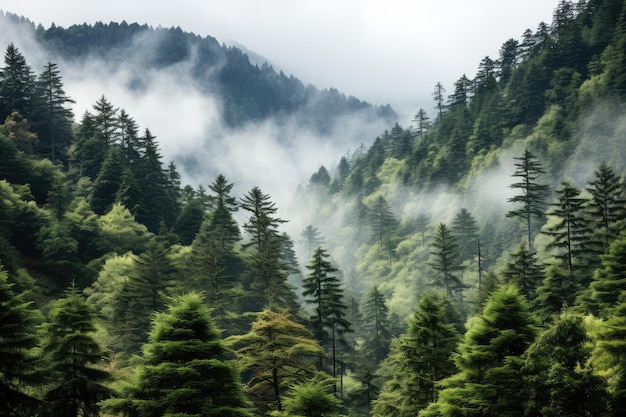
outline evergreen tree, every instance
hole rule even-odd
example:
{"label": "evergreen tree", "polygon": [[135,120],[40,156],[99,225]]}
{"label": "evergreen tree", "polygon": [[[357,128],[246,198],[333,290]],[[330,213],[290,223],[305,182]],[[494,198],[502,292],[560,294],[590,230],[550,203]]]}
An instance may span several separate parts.
{"label": "evergreen tree", "polygon": [[209,310],[198,293],[188,293],[172,299],[167,310],[156,314],[153,320],[148,342],[144,346],[143,362],[139,371],[137,384],[129,388],[124,399],[106,401],[105,406],[113,411],[121,411],[130,416],[251,416],[239,378],[237,370],[232,363],[227,360],[227,351],[220,338],[219,331],[211,319]]}
{"label": "evergreen tree", "polygon": [[418,140],[423,140],[426,133],[432,126],[430,119],[424,109],[420,108],[414,117],[413,121],[418,125],[416,127],[417,131],[416,136]]}
{"label": "evergreen tree", "polygon": [[547,247],[557,249],[556,258],[560,260],[563,266],[573,278],[576,271],[586,282],[580,282],[585,288],[589,281],[584,277],[597,263],[593,257],[593,245],[591,238],[591,230],[584,215],[583,209],[586,199],[580,197],[580,191],[566,182],[562,182],[560,188],[556,190],[558,200],[548,212],[548,215],[557,218],[557,223],[547,227],[544,233],[552,237],[552,241]]}
{"label": "evergreen tree", "polygon": [[306,417],[340,417],[341,401],[332,394],[333,379],[317,376],[303,383],[294,385],[285,395],[283,402],[285,411],[276,415],[280,417],[301,416]]}
{"label": "evergreen tree", "polygon": [[572,305],[576,297],[578,287],[567,270],[555,265],[551,265],[546,269],[546,273],[541,285],[537,290],[537,296],[535,300],[539,315],[546,319]]}
{"label": "evergreen tree", "polygon": [[626,293],[626,236],[614,241],[611,245],[607,254],[601,256],[602,262],[602,266],[596,270],[591,285],[591,297],[597,308],[597,312],[603,317],[608,318],[621,299],[622,295]]}
{"label": "evergreen tree", "polygon": [[[320,247],[314,251],[310,264],[306,266],[309,272],[303,283],[303,294],[306,302],[315,306],[315,313],[311,318],[314,328],[314,335],[322,346],[327,346],[332,362],[332,376],[337,377],[337,354],[339,347],[339,343],[345,333],[351,331],[350,324],[346,319],[346,312],[347,308],[343,300],[343,289],[338,278],[333,274],[337,271],[327,259],[329,256],[325,250]],[[323,370],[321,355],[319,361],[319,369]]]}
{"label": "evergreen tree", "polygon": [[435,86],[434,90],[432,94],[435,101],[435,108],[437,111],[437,121],[441,121],[443,115],[444,105],[444,94],[446,90],[440,82],[437,82]]}
{"label": "evergreen tree", "polygon": [[15,294],[12,289],[13,285],[8,280],[8,273],[0,265],[0,404],[0,417],[17,417],[25,415],[34,415],[39,402],[36,398],[26,392],[25,388],[34,385],[39,377],[35,358],[31,350],[37,345],[38,339],[35,333],[35,312],[31,308],[31,303],[25,300],[26,293]]}
{"label": "evergreen tree", "polygon": [[520,181],[512,183],[509,187],[521,193],[510,198],[506,201],[516,204],[522,204],[520,208],[512,210],[506,213],[506,217],[516,217],[521,219],[525,223],[528,245],[528,249],[532,252],[532,239],[534,228],[531,222],[535,219],[541,220],[544,218],[545,198],[549,189],[548,185],[537,182],[541,175],[546,173],[541,164],[537,159],[529,150],[526,150],[522,156],[513,159],[520,162],[515,163],[516,170],[512,176],[518,178]]}
{"label": "evergreen tree", "polygon": [[469,320],[466,334],[458,349],[458,354],[454,360],[460,372],[443,381],[444,388],[439,394],[438,400],[419,413],[421,417],[437,416],[446,417],[458,416],[477,417],[504,416],[516,417],[525,415],[524,403],[528,395],[522,379],[522,355],[533,340],[535,333],[533,320],[526,302],[514,286],[503,286],[491,294],[481,314]]}
{"label": "evergreen tree", "polygon": [[63,88],[63,84],[57,64],[49,62],[45,65],[43,72],[39,76],[37,84],[41,103],[40,103],[43,121],[38,129],[38,135],[40,143],[44,141],[48,143],[43,146],[45,156],[49,154],[53,163],[57,161],[57,156],[61,156],[65,160],[65,154],[71,142],[72,137],[71,126],[73,119],[73,111],[66,106],[76,101],[67,96]]}
{"label": "evergreen tree", "polygon": [[251,241],[243,247],[249,248],[249,254],[247,260],[246,272],[249,280],[249,287],[253,292],[250,296],[252,305],[259,309],[270,307],[287,308],[296,308],[297,304],[295,294],[287,280],[289,268],[285,261],[283,254],[283,238],[279,233],[278,226],[286,221],[276,216],[277,209],[275,203],[271,202],[269,195],[264,193],[257,187],[253,187],[250,192],[242,198],[240,207],[250,213],[250,217],[243,227],[250,237]]}
{"label": "evergreen tree", "polygon": [[111,379],[111,374],[96,366],[102,362],[104,353],[94,337],[95,327],[95,313],[73,284],[66,292],[65,297],[56,301],[53,305],[48,322],[44,324],[43,334],[42,352],[49,367],[50,388],[46,391],[44,399],[49,403],[42,415],[59,417],[100,416],[100,402],[112,396],[113,392],[105,384]]}
{"label": "evergreen tree", "polygon": [[437,399],[437,382],[453,374],[456,369],[451,356],[457,346],[459,336],[455,326],[454,308],[447,298],[427,293],[421,299],[415,311],[408,321],[408,329],[393,347],[390,355],[392,378],[384,385],[380,394],[374,402],[373,415],[383,417],[415,416],[422,409]]}
{"label": "evergreen tree", "polygon": [[607,251],[612,240],[617,237],[621,229],[617,223],[626,218],[626,199],[623,194],[619,178],[612,169],[604,161],[594,173],[594,179],[590,181],[586,189],[591,195],[591,200],[588,204],[588,210],[594,219],[594,227],[595,233],[600,235],[604,251]]}
{"label": "evergreen tree", "polygon": [[554,416],[603,416],[607,408],[607,394],[604,380],[598,376],[588,362],[591,354],[590,341],[583,326],[582,317],[569,315],[563,312],[547,330],[544,330],[526,352],[524,373],[531,392],[527,405],[528,415]]}
{"label": "evergreen tree", "polygon": [[12,113],[16,111],[28,119],[32,117],[35,105],[35,77],[32,69],[27,63],[25,58],[16,46],[11,42],[5,51],[4,60],[5,67],[0,68],[0,120],[3,120]]}
{"label": "evergreen tree", "polygon": [[373,286],[366,295],[362,305],[363,325],[365,329],[365,335],[362,350],[365,356],[366,360],[378,364],[387,356],[392,336],[389,329],[390,327],[388,316],[389,312],[384,296],[380,291],[377,286]]}
{"label": "evergreen tree", "polygon": [[306,249],[306,254],[312,257],[316,248],[320,247],[324,240],[317,228],[311,225],[307,225],[307,226],[301,233],[302,240]]}
{"label": "evergreen tree", "polygon": [[431,257],[429,264],[435,273],[432,284],[445,290],[447,295],[450,299],[454,299],[455,297],[464,287],[460,277],[455,273],[461,269],[458,260],[458,244],[456,238],[447,227],[444,223],[440,223],[437,228],[430,245],[431,251],[430,253]]}
{"label": "evergreen tree", "polygon": [[250,378],[246,385],[249,394],[259,411],[265,413],[270,410],[283,411],[282,397],[289,387],[305,381],[316,373],[315,363],[322,351],[321,347],[311,337],[311,333],[302,325],[291,320],[289,313],[264,310],[257,317],[249,333],[239,336],[232,336],[227,339],[228,344],[236,349],[236,353],[244,370],[250,371]]}
{"label": "evergreen tree", "polygon": [[508,257],[510,258],[502,272],[505,282],[516,285],[520,290],[521,294],[525,296],[530,303],[536,298],[536,291],[543,278],[542,270],[535,257],[535,253],[528,250],[526,241],[522,241],[513,253]]}
{"label": "evergreen tree", "polygon": [[459,244],[460,248],[459,253],[461,260],[474,259],[477,255],[476,251],[478,243],[478,227],[475,219],[467,209],[462,208],[455,216],[452,222],[451,231]]}

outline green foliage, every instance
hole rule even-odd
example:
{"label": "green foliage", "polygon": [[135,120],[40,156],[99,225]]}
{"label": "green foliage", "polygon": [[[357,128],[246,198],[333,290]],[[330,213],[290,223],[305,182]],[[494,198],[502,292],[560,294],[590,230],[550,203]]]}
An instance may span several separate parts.
{"label": "green foliage", "polygon": [[164,415],[189,416],[251,416],[235,366],[226,359],[226,349],[221,341],[219,332],[210,318],[209,310],[198,293],[188,293],[172,299],[166,311],[156,314],[153,320],[148,343],[144,344],[144,351],[136,385],[129,387],[123,399],[105,402],[105,407],[114,411],[123,411],[126,415],[137,416],[160,416]]}
{"label": "green foliage", "polygon": [[607,411],[607,395],[605,387],[606,383],[588,363],[591,353],[590,340],[583,325],[582,317],[569,315],[565,313],[541,333],[525,354],[525,379],[530,387],[531,395],[526,407],[530,415],[555,416],[601,416]]}
{"label": "green foliage", "polygon": [[108,372],[98,367],[102,362],[104,353],[94,337],[95,327],[95,313],[73,285],[67,289],[65,298],[59,299],[53,304],[49,319],[43,326],[42,352],[48,367],[49,386],[44,397],[47,403],[43,414],[47,416],[65,416],[69,417],[86,416],[99,416],[100,402],[114,394],[105,384],[112,378]]}
{"label": "green foliage", "polygon": [[301,384],[294,385],[286,394],[283,401],[284,405],[284,412],[272,414],[277,416],[302,417],[340,417],[341,402],[332,392],[334,380],[322,374],[318,374],[313,378]]}
{"label": "green foliage", "polygon": [[9,416],[29,415],[34,414],[39,401],[23,389],[30,384],[37,384],[42,376],[37,374],[38,366],[32,350],[38,343],[38,338],[35,333],[36,316],[30,302],[25,299],[26,293],[15,294],[12,289],[13,285],[9,282],[7,272],[0,266],[0,382],[0,401],[3,405],[0,415]]}
{"label": "green foliage", "polygon": [[491,294],[482,312],[468,321],[466,334],[458,349],[458,355],[454,357],[459,373],[442,382],[445,388],[439,393],[439,399],[419,414],[421,416],[461,416],[524,416],[524,402],[528,394],[522,380],[522,362],[521,357],[534,338],[535,334],[533,320],[526,302],[515,286],[502,286]]}
{"label": "green foliage", "polygon": [[249,333],[238,336],[232,336],[227,339],[229,346],[233,347],[243,369],[250,371],[250,377],[246,385],[249,394],[259,411],[274,410],[283,411],[282,397],[290,386],[300,383],[313,376],[316,372],[315,363],[317,359],[323,352],[318,343],[311,338],[311,333],[302,325],[291,320],[287,312],[275,312],[271,310],[264,310],[257,317],[253,324]]}
{"label": "green foliage", "polygon": [[415,311],[408,321],[408,329],[392,347],[390,357],[392,378],[385,383],[380,394],[374,402],[373,416],[415,416],[422,409],[437,399],[437,382],[453,374],[456,369],[451,357],[460,338],[455,327],[454,308],[448,299],[438,295],[426,294],[421,299]]}

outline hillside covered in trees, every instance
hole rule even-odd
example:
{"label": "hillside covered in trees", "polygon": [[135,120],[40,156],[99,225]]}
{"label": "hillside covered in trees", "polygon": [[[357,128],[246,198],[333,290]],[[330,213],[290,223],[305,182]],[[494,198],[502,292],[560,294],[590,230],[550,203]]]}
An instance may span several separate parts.
{"label": "hillside covered in trees", "polygon": [[[0,75],[0,315],[0,416],[168,416],[539,416],[621,416],[626,406],[626,231],[626,117],[626,2],[613,0],[561,1],[552,21],[504,42],[498,57],[482,59],[474,77],[460,76],[449,96],[441,83],[433,87],[433,114],[418,108],[412,127],[393,126],[341,158],[333,168],[320,167],[297,193],[300,210],[292,215],[307,224],[298,236],[288,236],[271,191],[254,186],[241,195],[234,195],[232,181],[221,174],[197,187],[182,184],[176,163],[163,161],[157,135],[103,95],[94,98],[92,109],[75,120],[57,63],[50,62],[37,71],[14,44],[7,45]],[[152,64],[168,66],[192,44],[214,59],[239,56],[243,61],[220,74],[220,78],[248,70],[258,75],[221,84],[224,113],[235,123],[288,111],[291,105],[238,99],[237,89],[256,79],[289,79],[267,67],[253,67],[238,50],[221,47],[210,39],[191,38],[178,29],[160,30],[168,41],[155,50]],[[153,30],[139,25],[116,24],[44,29],[24,20],[50,52],[71,60],[94,52],[113,59],[122,53],[131,33]],[[297,100],[294,90],[280,97]]]}

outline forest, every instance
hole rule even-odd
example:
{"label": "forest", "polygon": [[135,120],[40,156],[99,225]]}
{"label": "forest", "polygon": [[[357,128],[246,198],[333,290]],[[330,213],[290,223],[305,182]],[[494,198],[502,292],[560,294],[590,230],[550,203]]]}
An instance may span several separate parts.
{"label": "forest", "polygon": [[[626,2],[615,0],[562,1],[554,11],[553,19],[504,42],[497,58],[484,57],[474,77],[460,76],[449,96],[441,82],[432,88],[433,113],[417,108],[412,127],[392,126],[340,158],[334,168],[320,167],[296,193],[305,226],[297,236],[285,232],[286,219],[269,190],[255,186],[236,196],[232,180],[221,174],[197,186],[183,184],[176,161],[165,161],[155,133],[104,95],[94,97],[91,109],[75,119],[57,62],[35,70],[15,43],[6,45],[0,80],[0,416],[300,416],[483,417],[622,416],[626,402]],[[145,28],[134,23],[35,29],[43,45],[66,58],[89,49],[115,54],[112,45]],[[253,123],[277,110],[252,111],[259,103],[231,95],[236,105],[224,107],[227,123]],[[287,103],[293,91],[278,89],[275,103]],[[233,51],[252,73],[259,70],[243,53]],[[183,40],[182,30],[172,29],[179,42],[212,43],[210,39]],[[165,43],[161,51],[185,51],[179,46]],[[173,58],[155,53],[157,66]],[[233,93],[236,82],[224,88],[222,99]],[[370,106],[338,94],[347,103]]]}

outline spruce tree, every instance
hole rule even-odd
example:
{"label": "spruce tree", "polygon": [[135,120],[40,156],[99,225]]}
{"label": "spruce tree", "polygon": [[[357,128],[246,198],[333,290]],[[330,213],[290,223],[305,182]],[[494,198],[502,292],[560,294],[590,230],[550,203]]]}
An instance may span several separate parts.
{"label": "spruce tree", "polygon": [[528,248],[532,251],[532,237],[536,226],[533,226],[533,220],[541,221],[544,219],[545,199],[549,189],[549,185],[538,182],[542,174],[546,173],[542,165],[530,151],[526,150],[522,156],[514,158],[518,162],[514,164],[516,169],[512,176],[520,180],[508,186],[520,193],[508,199],[508,203],[521,204],[521,208],[513,209],[506,213],[507,217],[519,218],[526,226],[526,232],[528,244]]}
{"label": "spruce tree", "polygon": [[100,402],[112,396],[114,392],[106,385],[112,376],[105,370],[97,366],[103,362],[104,352],[94,337],[96,316],[94,311],[87,303],[73,283],[66,291],[65,297],[53,303],[49,319],[43,326],[42,354],[48,365],[49,387],[46,391],[44,399],[48,404],[42,414],[46,416],[63,417],[96,417],[100,415]]}
{"label": "spruce tree", "polygon": [[267,309],[259,313],[248,334],[237,336],[232,336],[227,339],[229,346],[233,347],[244,370],[250,371],[247,385],[248,393],[260,413],[266,413],[270,410],[283,411],[283,396],[288,388],[305,381],[317,373],[315,365],[317,359],[323,351],[317,342],[312,339],[312,334],[302,325],[293,321],[286,311],[277,312]]}
{"label": "spruce tree", "polygon": [[473,417],[494,417],[498,416],[519,417],[524,416],[524,402],[528,395],[522,379],[522,355],[533,340],[535,335],[534,323],[528,305],[515,286],[504,285],[491,294],[481,314],[470,319],[467,325],[468,329],[455,357],[455,363],[460,372],[443,381],[444,388],[440,393],[437,401],[420,412],[419,417],[439,416],[444,417],[462,416]]}
{"label": "spruce tree", "polygon": [[362,350],[365,356],[365,360],[371,363],[376,364],[380,363],[388,354],[391,340],[391,335],[388,316],[389,312],[386,302],[385,297],[376,285],[368,291],[362,304],[363,325],[366,333],[364,339]]}
{"label": "spruce tree", "polygon": [[598,254],[593,251],[594,246],[588,221],[584,214],[583,207],[587,200],[579,196],[581,191],[567,182],[562,182],[560,188],[556,190],[557,200],[546,214],[557,219],[556,223],[545,228],[544,233],[550,236],[553,240],[548,244],[548,249],[556,249],[555,257],[561,261],[563,268],[567,270],[570,275],[579,277],[578,283],[585,287],[589,284],[590,279],[586,277],[598,263],[596,259]]}
{"label": "spruce tree", "polygon": [[130,416],[222,416],[245,417],[251,416],[239,378],[238,371],[233,363],[227,359],[227,350],[221,340],[219,331],[211,319],[209,310],[198,293],[188,293],[172,299],[167,310],[156,314],[153,320],[148,342],[144,346],[144,351],[136,385],[130,387],[125,394],[125,398],[106,402],[105,406],[112,411],[121,411]]}
{"label": "spruce tree", "polygon": [[456,238],[444,223],[440,223],[437,228],[430,244],[430,257],[429,264],[434,272],[433,285],[445,290],[447,296],[451,299],[457,298],[464,285],[457,273],[461,269],[458,254],[458,243]]}
{"label": "spruce tree", "polygon": [[9,281],[7,272],[0,265],[0,405],[0,417],[17,417],[27,415],[34,415],[39,404],[39,400],[26,392],[25,388],[36,385],[39,379],[37,362],[32,350],[39,343],[34,328],[36,323],[34,310],[31,309],[31,303],[25,300],[26,293],[15,294]]}
{"label": "spruce tree", "polygon": [[614,241],[610,246],[607,254],[602,256],[602,266],[595,271],[593,280],[590,285],[591,291],[591,298],[595,306],[596,312],[601,316],[607,318],[612,314],[613,309],[617,306],[621,299],[622,295],[626,293],[626,236]]}
{"label": "spruce tree", "polygon": [[[67,96],[63,88],[63,84],[57,64],[49,62],[45,66],[43,71],[39,76],[37,82],[40,103],[39,116],[42,120],[39,127],[37,128],[40,145],[44,150],[43,155],[49,155],[54,164],[59,156],[64,160],[66,159],[66,152],[71,143],[72,137],[71,131],[73,118],[73,111],[66,106],[76,101]],[[45,141],[45,145],[41,143]]]}
{"label": "spruce tree", "polygon": [[475,219],[467,209],[463,208],[458,211],[453,220],[451,226],[451,230],[457,240],[459,247],[460,260],[473,259],[477,257],[478,233],[478,227]]}
{"label": "spruce tree", "polygon": [[249,287],[252,291],[249,295],[252,310],[256,309],[260,310],[268,307],[297,309],[297,303],[295,293],[287,280],[289,272],[289,267],[284,258],[283,236],[279,233],[278,226],[286,221],[276,216],[277,208],[268,194],[264,193],[257,187],[253,187],[241,200],[240,207],[251,215],[243,226],[251,241],[243,246],[248,249],[248,256],[246,262],[246,273]]}
{"label": "spruce tree", "polygon": [[33,115],[35,103],[35,77],[32,69],[27,63],[25,58],[13,42],[7,46],[4,57],[4,67],[0,68],[0,120],[4,121],[6,117],[15,111],[19,112],[24,117],[30,120]]}
{"label": "spruce tree", "polygon": [[[350,324],[346,318],[347,308],[343,300],[343,289],[339,280],[335,275],[337,271],[327,259],[329,256],[325,250],[320,247],[314,251],[310,264],[306,266],[309,272],[303,283],[303,295],[307,303],[315,306],[315,313],[311,318],[314,328],[314,334],[319,342],[330,351],[332,370],[332,376],[337,377],[337,354],[342,336],[351,330]],[[319,359],[319,368],[322,369],[322,355]]]}
{"label": "spruce tree", "polygon": [[535,299],[537,287],[541,284],[543,277],[542,268],[538,265],[534,252],[530,252],[527,246],[527,242],[523,241],[519,245],[509,256],[510,260],[506,264],[502,272],[505,282],[513,284],[517,286],[530,303]]}
{"label": "spruce tree", "polygon": [[610,166],[603,161],[594,173],[594,179],[590,181],[586,189],[591,195],[591,199],[588,203],[586,210],[593,216],[595,233],[599,236],[605,253],[608,249],[611,241],[619,235],[620,228],[618,222],[626,218],[626,201],[621,186],[621,181]]}
{"label": "spruce tree", "polygon": [[526,406],[528,415],[557,416],[603,416],[607,409],[607,400],[606,383],[589,364],[591,354],[590,339],[584,330],[582,317],[563,313],[549,327],[539,334],[536,341],[530,346],[525,355],[524,377],[530,388],[529,400]]}
{"label": "spruce tree", "polygon": [[449,299],[433,294],[426,294],[421,299],[416,309],[408,321],[408,329],[393,346],[390,356],[392,379],[385,383],[380,394],[374,402],[373,415],[383,417],[414,416],[430,403],[436,401],[438,392],[437,383],[444,378],[449,377],[456,369],[451,356],[457,346],[459,335],[455,327],[455,319],[454,309]]}

